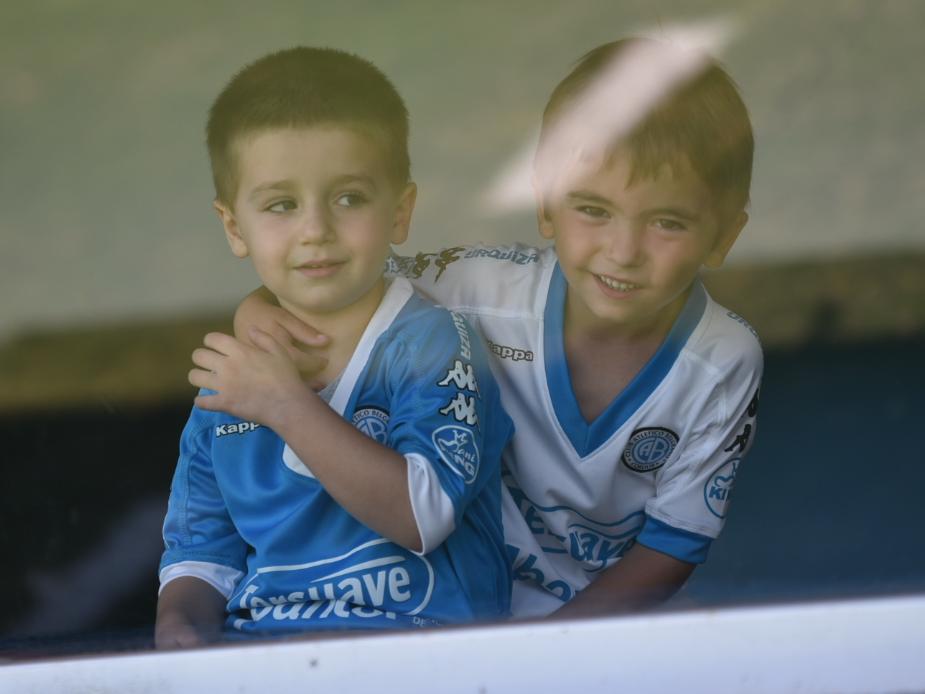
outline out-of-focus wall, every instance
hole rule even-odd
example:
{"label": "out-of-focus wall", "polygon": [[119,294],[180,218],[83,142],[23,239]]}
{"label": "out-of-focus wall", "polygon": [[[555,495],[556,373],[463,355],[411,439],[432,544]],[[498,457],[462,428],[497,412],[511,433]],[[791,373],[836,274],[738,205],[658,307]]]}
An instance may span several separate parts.
{"label": "out-of-focus wall", "polygon": [[228,309],[256,280],[250,268],[231,257],[210,207],[211,187],[201,134],[208,104],[235,69],[269,51],[298,44],[329,45],[354,51],[378,63],[404,94],[412,114],[412,158],[420,195],[409,251],[464,241],[537,240],[531,210],[494,215],[481,205],[488,185],[530,144],[548,92],[580,55],[597,44],[632,33],[669,34],[680,26],[705,36],[725,28],[720,55],[738,81],[753,114],[758,140],[752,219],[731,261],[761,262],[925,247],[920,201],[925,179],[920,163],[925,157],[925,93],[918,86],[924,57],[919,31],[925,20],[925,3],[900,1],[818,3],[725,0],[617,3],[601,0],[458,4],[362,0],[323,4],[271,0],[258,6],[223,2],[5,2],[0,14],[0,238],[0,339],[34,328]]}

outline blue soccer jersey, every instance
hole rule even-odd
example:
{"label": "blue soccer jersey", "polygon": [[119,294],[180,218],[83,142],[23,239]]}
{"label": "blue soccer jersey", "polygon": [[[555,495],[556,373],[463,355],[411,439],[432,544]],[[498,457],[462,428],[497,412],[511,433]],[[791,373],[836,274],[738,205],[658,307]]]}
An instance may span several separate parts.
{"label": "blue soccer jersey", "polygon": [[353,518],[330,497],[309,470],[271,429],[224,414],[194,409],[184,432],[164,529],[165,550],[161,564],[161,585],[180,576],[195,576],[210,583],[227,598],[228,628],[246,632],[287,633],[318,629],[375,628],[456,623],[504,618],[509,612],[511,575],[502,535],[500,456],[513,431],[511,421],[500,406],[498,389],[487,366],[487,351],[461,316],[433,306],[414,294],[406,279],[394,279],[331,395],[329,405],[365,434],[401,453],[408,462],[412,505],[424,544],[423,553],[413,553],[383,538]]}
{"label": "blue soccer jersey", "polygon": [[513,615],[527,617],[553,613],[615,563],[637,542],[688,563],[703,563],[711,543],[723,527],[737,471],[754,438],[763,357],[755,333],[741,318],[714,302],[699,282],[694,284],[684,307],[660,348],[632,381],[592,423],[584,419],[573,391],[563,345],[563,326],[567,285],[553,250],[516,245],[503,247],[457,247],[409,258],[392,258],[392,271],[410,277],[419,291],[453,310],[464,313],[489,344],[503,401],[518,430],[503,459],[508,472],[503,498],[504,533],[514,560]]}

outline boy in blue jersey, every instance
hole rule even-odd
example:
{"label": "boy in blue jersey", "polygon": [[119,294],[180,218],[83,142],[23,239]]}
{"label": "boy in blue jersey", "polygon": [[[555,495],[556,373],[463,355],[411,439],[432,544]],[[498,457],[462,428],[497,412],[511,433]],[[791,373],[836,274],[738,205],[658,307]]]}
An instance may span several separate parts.
{"label": "boy in blue jersey", "polygon": [[190,382],[202,389],[183,435],[165,523],[156,632],[158,647],[194,646],[228,632],[280,635],[323,629],[360,629],[420,626],[498,619],[509,614],[511,577],[502,537],[500,510],[500,454],[513,431],[487,364],[487,352],[462,316],[436,307],[416,296],[407,280],[382,275],[392,244],[405,241],[415,198],[407,151],[407,112],[396,90],[374,66],[352,55],[329,49],[298,48],[266,56],[239,72],[213,103],[206,131],[216,192],[215,207],[234,255],[251,258],[258,275],[282,308],[325,331],[324,366],[313,376],[320,393],[305,384],[285,350],[268,334],[252,330],[250,346],[224,334],[209,334],[194,355]]}
{"label": "boy in blue jersey", "polygon": [[[555,89],[544,112],[533,172],[540,232],[554,247],[452,248],[410,259],[393,258],[393,270],[443,305],[464,312],[490,345],[505,407],[515,421],[516,433],[505,455],[504,532],[514,560],[513,615],[526,617],[599,615],[649,607],[671,596],[703,560],[725,521],[735,475],[754,438],[762,355],[755,334],[741,318],[712,301],[697,278],[701,266],[719,267],[746,223],[754,141],[747,111],[729,75],[709,57],[658,41],[627,39],[602,46],[588,53]],[[244,302],[235,319],[238,332],[262,324],[292,350],[292,340],[313,343],[318,333],[273,305],[259,291]]]}

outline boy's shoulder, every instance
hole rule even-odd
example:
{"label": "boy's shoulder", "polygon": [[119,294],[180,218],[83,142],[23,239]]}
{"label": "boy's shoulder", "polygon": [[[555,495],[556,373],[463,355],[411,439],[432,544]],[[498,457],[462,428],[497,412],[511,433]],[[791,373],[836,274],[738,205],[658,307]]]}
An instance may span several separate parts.
{"label": "boy's shoulder", "polygon": [[704,307],[702,317],[687,343],[686,351],[695,355],[706,365],[719,372],[726,372],[743,370],[760,372],[763,367],[763,352],[757,331],[740,315],[716,302],[701,286],[700,289],[703,295]]}
{"label": "boy's shoulder", "polygon": [[389,274],[403,276],[412,282],[417,290],[438,304],[468,313],[496,310],[516,314],[542,311],[549,279],[556,264],[554,248],[539,248],[517,243],[508,245],[492,246],[488,245],[456,246],[433,253],[419,253],[414,256],[391,256],[387,270]]}

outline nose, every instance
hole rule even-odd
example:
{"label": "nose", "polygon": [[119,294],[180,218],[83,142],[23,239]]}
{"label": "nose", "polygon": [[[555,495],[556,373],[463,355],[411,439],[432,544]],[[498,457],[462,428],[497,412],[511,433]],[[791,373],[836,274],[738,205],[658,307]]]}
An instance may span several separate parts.
{"label": "nose", "polygon": [[613,223],[607,230],[607,237],[605,241],[607,256],[618,265],[626,267],[633,267],[641,264],[643,257],[643,241],[644,227],[628,221],[621,221]]}
{"label": "nose", "polygon": [[298,234],[300,242],[308,244],[315,244],[327,242],[334,238],[335,232],[334,225],[330,215],[323,205],[307,205],[299,220]]}

